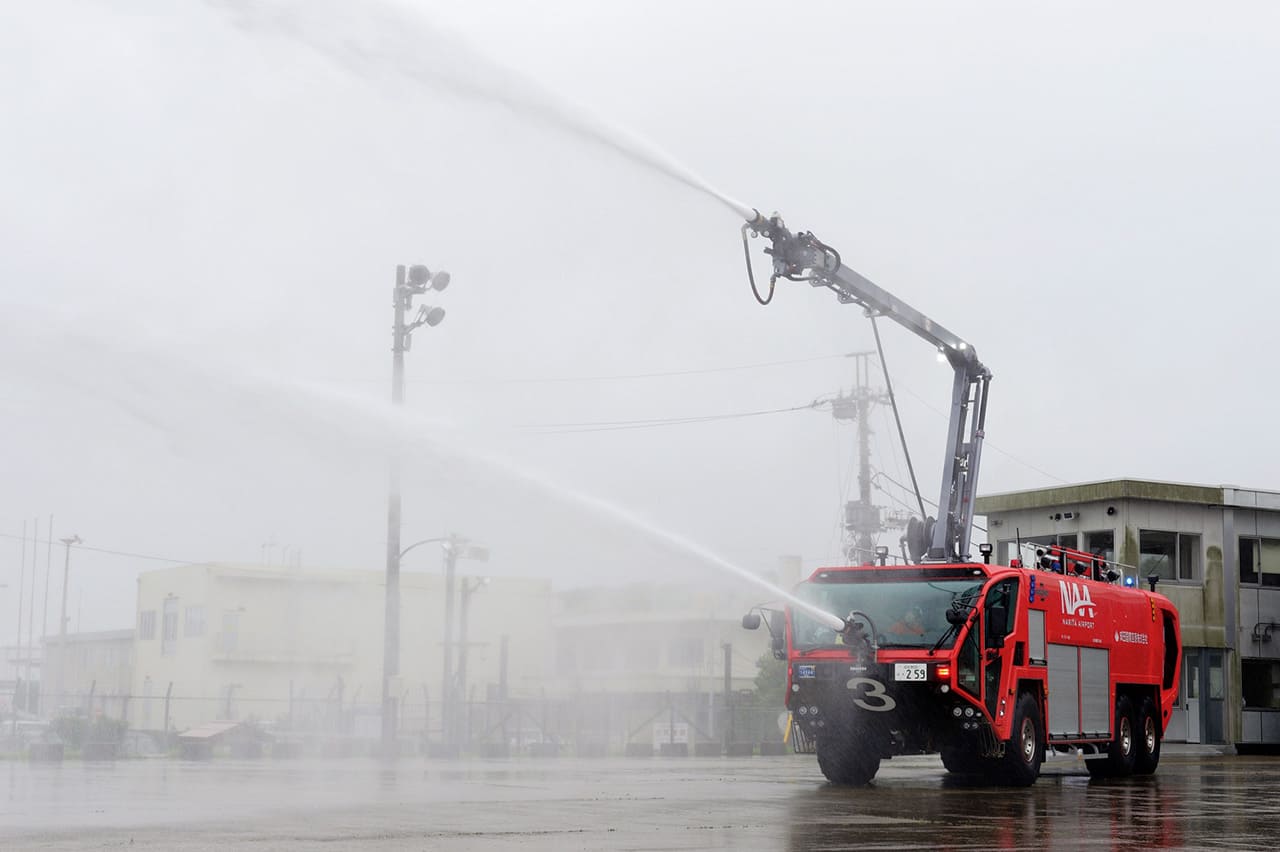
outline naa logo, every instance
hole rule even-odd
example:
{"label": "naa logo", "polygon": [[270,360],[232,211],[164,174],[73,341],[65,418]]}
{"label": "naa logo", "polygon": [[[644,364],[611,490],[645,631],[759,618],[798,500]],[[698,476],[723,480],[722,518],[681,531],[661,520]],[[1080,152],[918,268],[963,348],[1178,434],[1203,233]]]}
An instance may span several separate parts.
{"label": "naa logo", "polygon": [[1079,616],[1092,619],[1095,615],[1095,605],[1091,598],[1089,588],[1078,583],[1063,581],[1059,581],[1062,603],[1062,608],[1064,615]]}

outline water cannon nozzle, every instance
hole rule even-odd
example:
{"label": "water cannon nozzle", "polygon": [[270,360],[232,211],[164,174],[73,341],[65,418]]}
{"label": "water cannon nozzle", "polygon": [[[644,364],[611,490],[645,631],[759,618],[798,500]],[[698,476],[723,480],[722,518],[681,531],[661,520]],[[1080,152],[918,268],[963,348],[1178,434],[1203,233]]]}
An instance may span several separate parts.
{"label": "water cannon nozzle", "polygon": [[746,227],[758,233],[762,232],[766,228],[769,223],[769,219],[756,208],[752,208],[752,216],[746,219]]}

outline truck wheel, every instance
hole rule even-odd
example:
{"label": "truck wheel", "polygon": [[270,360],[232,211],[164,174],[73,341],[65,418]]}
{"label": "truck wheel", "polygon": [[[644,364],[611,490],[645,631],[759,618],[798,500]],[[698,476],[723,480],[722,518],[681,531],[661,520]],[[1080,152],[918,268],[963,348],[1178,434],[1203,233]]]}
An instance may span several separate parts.
{"label": "truck wheel", "polygon": [[1091,760],[1086,762],[1091,775],[1095,777],[1124,777],[1133,774],[1138,748],[1134,712],[1132,704],[1127,695],[1121,695],[1117,698],[1115,710],[1115,729],[1112,741],[1108,747],[1107,758]]}
{"label": "truck wheel", "polygon": [[1031,786],[1038,777],[1043,759],[1043,724],[1039,704],[1031,693],[1023,692],[1018,698],[1014,714],[1013,734],[1006,746],[1000,773],[1004,782],[1014,786]]}
{"label": "truck wheel", "polygon": [[871,747],[866,732],[855,728],[830,731],[817,740],[817,757],[820,769],[828,780],[835,784],[860,786],[871,782],[878,770],[881,758]]}
{"label": "truck wheel", "polygon": [[1154,700],[1148,696],[1142,700],[1137,717],[1136,734],[1136,752],[1134,770],[1136,774],[1148,775],[1154,773],[1159,763],[1161,744],[1161,732],[1160,719],[1157,706]]}
{"label": "truck wheel", "polygon": [[945,746],[940,749],[941,760],[947,771],[954,774],[977,774],[980,770],[980,760],[972,748],[964,746]]}

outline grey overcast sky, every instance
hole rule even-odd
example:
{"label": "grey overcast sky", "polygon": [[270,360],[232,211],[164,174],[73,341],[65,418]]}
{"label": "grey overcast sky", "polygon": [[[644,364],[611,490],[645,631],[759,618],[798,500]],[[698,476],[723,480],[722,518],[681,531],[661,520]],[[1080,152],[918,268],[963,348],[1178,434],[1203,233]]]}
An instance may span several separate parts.
{"label": "grey overcast sky", "polygon": [[[616,124],[659,145],[704,180],[837,246],[847,263],[973,342],[994,374],[981,493],[1124,476],[1280,489],[1280,462],[1270,448],[1277,407],[1268,353],[1278,311],[1280,7],[1270,3],[403,2],[45,2],[8,9],[0,33],[0,425],[1,629],[16,615],[23,520],[56,516],[55,536],[78,533],[89,546],[171,559],[255,562],[301,553],[303,567],[383,567],[392,282],[395,264],[420,262],[452,272],[444,324],[417,332],[409,359],[404,541],[458,531],[492,547],[491,572],[550,576],[563,584],[715,575],[700,562],[531,481],[539,476],[620,505],[755,572],[797,553],[811,566],[839,560],[839,507],[851,488],[854,433],[823,409],[720,418],[803,406],[852,383],[852,362],[837,355],[874,347],[866,319],[825,292],[791,284],[763,309],[747,290],[736,217],[713,199],[539,118],[531,103]],[[885,343],[925,496],[936,497],[949,374],[925,343],[886,325]],[[164,563],[82,549],[73,555],[72,612],[86,630],[130,625],[136,573]],[[874,445],[882,504],[911,500],[888,412],[876,410]],[[435,570],[435,556],[421,548],[405,570]],[[701,422],[654,426],[640,421],[706,417]]]}

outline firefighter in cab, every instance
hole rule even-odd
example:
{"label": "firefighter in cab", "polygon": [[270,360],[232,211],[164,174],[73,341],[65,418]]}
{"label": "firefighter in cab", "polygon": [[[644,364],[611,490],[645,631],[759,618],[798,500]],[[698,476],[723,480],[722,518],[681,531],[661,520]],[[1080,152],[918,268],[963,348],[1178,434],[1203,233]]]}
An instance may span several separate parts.
{"label": "firefighter in cab", "polygon": [[890,632],[900,636],[921,637],[925,634],[924,615],[923,609],[918,605],[911,605],[903,614],[901,618],[890,627]]}

